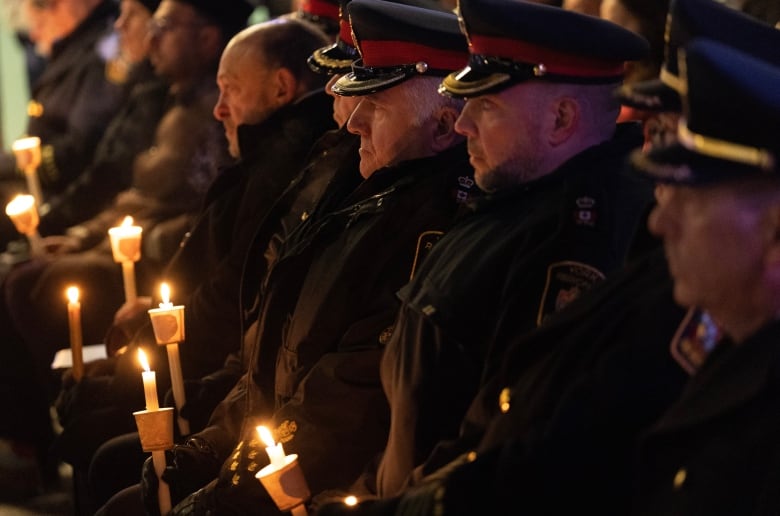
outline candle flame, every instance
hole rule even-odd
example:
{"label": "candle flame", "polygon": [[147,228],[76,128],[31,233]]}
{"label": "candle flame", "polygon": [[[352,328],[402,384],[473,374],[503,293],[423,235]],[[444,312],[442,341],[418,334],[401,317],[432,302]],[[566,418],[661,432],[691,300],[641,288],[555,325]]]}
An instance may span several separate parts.
{"label": "candle flame", "polygon": [[139,348],[138,353],[138,359],[146,373],[150,371],[150,367],[145,353],[143,349]]}
{"label": "candle flame", "polygon": [[126,215],[128,216],[125,216],[121,224],[121,227],[129,227],[133,226],[134,220],[132,216]]}
{"label": "candle flame", "polygon": [[170,289],[167,283],[162,283],[160,289],[162,301],[165,305],[166,304],[170,303]]}
{"label": "candle flame", "polygon": [[34,196],[25,194],[21,194],[14,197],[6,206],[6,214],[11,216],[23,213],[29,210],[34,206],[35,202]]}
{"label": "candle flame", "polygon": [[343,503],[348,506],[356,506],[358,502],[358,498],[353,495],[349,495],[344,498]]}
{"label": "candle flame", "polygon": [[72,286],[67,288],[66,293],[68,300],[72,303],[77,303],[79,300],[79,290],[76,286]]}
{"label": "candle flame", "polygon": [[260,438],[266,445],[266,446],[271,447],[275,446],[275,442],[271,433],[266,427],[261,425],[256,427],[258,433]]}

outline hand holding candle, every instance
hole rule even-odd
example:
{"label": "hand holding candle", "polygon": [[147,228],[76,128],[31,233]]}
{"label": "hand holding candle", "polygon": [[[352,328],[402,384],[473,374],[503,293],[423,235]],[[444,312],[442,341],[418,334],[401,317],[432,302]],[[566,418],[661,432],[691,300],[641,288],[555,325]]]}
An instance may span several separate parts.
{"label": "hand holding candle", "polygon": [[84,374],[82,330],[81,323],[81,306],[79,300],[79,290],[75,287],[69,287],[66,292],[68,300],[68,317],[70,338],[70,342],[72,357],[72,373],[74,378],[77,382],[82,380]]}
{"label": "hand holding candle", "polygon": [[141,243],[142,227],[133,225],[134,221],[132,217],[126,216],[120,226],[114,227],[108,230],[111,246],[114,261],[122,265],[125,294],[125,298],[126,302],[131,302],[137,298],[136,289],[134,267],[134,262],[140,260],[141,256]]}
{"label": "hand holding candle", "polygon": [[266,451],[270,460],[270,464],[262,469],[256,474],[256,478],[260,481],[281,511],[290,511],[293,516],[306,516],[307,512],[304,503],[309,498],[311,494],[305,479],[296,454],[286,455],[281,443],[275,443],[270,431],[265,426],[257,426],[256,429],[261,439],[266,445]]}
{"label": "hand holding candle", "polygon": [[36,206],[40,206],[43,200],[42,196],[42,192],[39,179],[37,175],[37,169],[41,162],[41,140],[37,137],[27,137],[15,141],[12,145],[12,150],[15,156],[17,167],[24,172],[27,181],[28,191],[34,198]]}

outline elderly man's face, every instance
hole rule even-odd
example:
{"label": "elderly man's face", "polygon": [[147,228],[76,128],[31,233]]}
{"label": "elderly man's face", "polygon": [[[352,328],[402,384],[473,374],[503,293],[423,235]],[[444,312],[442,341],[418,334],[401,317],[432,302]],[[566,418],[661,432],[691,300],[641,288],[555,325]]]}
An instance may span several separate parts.
{"label": "elderly man's face", "polygon": [[246,42],[228,45],[220,61],[217,79],[220,95],[214,110],[214,117],[222,122],[229,145],[229,152],[234,157],[239,157],[240,153],[237,130],[239,125],[260,123],[280,106],[273,93],[274,82],[269,77],[277,69],[266,64],[264,59],[255,49],[249,48],[251,44]]}
{"label": "elderly man's face", "polygon": [[542,100],[543,83],[529,82],[514,86],[497,93],[475,97],[468,100],[455,126],[456,131],[467,137],[471,165],[475,171],[475,181],[483,191],[490,192],[513,186],[535,179],[538,175],[539,166],[544,156],[542,131],[549,116],[545,111]]}
{"label": "elderly man's face", "polygon": [[410,93],[414,89],[414,78],[391,88],[363,97],[346,124],[349,131],[361,136],[360,159],[360,174],[366,178],[381,168],[394,165],[401,162],[430,155],[430,140],[433,134],[429,127],[436,122],[425,114],[426,119],[422,120],[423,115],[416,109],[416,103],[412,102]]}
{"label": "elderly man's face", "polygon": [[659,185],[656,189],[657,204],[649,217],[649,229],[663,240],[671,276],[674,280],[674,295],[677,302],[684,306],[697,306],[710,311],[716,318],[732,317],[744,310],[753,311],[762,300],[757,298],[757,292],[761,292],[763,262],[766,248],[775,237],[767,215],[767,210],[743,195],[738,195],[732,187],[725,185],[694,187]]}

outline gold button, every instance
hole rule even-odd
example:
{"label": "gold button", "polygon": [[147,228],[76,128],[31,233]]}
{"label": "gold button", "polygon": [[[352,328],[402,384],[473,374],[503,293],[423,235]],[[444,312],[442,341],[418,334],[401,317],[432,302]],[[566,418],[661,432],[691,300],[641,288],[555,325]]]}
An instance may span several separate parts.
{"label": "gold button", "polygon": [[686,481],[687,475],[687,470],[684,468],[680,468],[675,475],[673,485],[675,489],[680,489]]}
{"label": "gold button", "polygon": [[511,388],[507,387],[502,389],[499,396],[499,406],[502,413],[506,413],[510,410],[511,404]]}

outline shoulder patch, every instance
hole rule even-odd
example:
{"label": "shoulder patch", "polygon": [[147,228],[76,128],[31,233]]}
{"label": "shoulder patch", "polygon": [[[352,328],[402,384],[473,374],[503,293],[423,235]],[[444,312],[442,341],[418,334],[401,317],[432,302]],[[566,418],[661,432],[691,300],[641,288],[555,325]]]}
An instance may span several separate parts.
{"label": "shoulder patch", "polygon": [[410,281],[413,277],[418,266],[430,252],[436,242],[440,239],[443,234],[442,231],[425,231],[418,236],[417,245],[410,275]]}
{"label": "shoulder patch", "polygon": [[547,316],[560,310],[579,296],[582,292],[588,290],[595,284],[605,278],[604,274],[593,266],[581,262],[571,261],[565,261],[552,264],[548,267],[545,287],[542,295],[537,318],[537,326],[541,324]]}
{"label": "shoulder patch", "polygon": [[701,365],[706,357],[722,337],[722,333],[716,322],[705,311],[695,308],[690,308],[686,314],[674,335],[670,344],[670,352],[675,361],[679,363],[682,368],[692,376]]}

